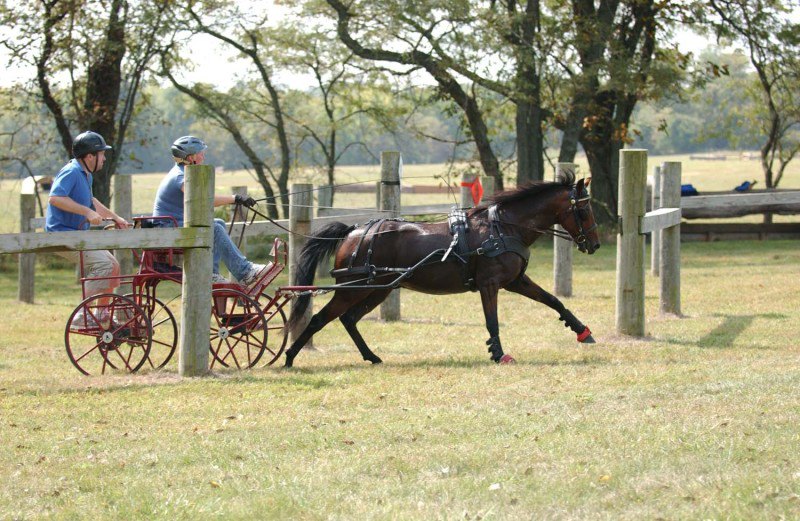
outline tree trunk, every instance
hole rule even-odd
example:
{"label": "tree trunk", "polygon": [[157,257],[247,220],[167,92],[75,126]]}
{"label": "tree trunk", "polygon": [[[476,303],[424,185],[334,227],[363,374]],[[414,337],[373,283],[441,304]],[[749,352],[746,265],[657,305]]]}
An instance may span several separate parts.
{"label": "tree trunk", "polygon": [[[122,80],[122,60],[126,52],[124,21],[121,16],[124,5],[123,0],[112,0],[111,8],[102,51],[97,60],[89,66],[87,74],[87,84],[84,111],[81,117],[82,131],[91,130],[101,134],[108,143],[113,143],[116,136],[116,115]],[[116,170],[118,151],[114,151],[115,157],[107,160],[106,165],[101,171],[94,173],[93,195],[105,205],[110,205],[110,181]]]}
{"label": "tree trunk", "polygon": [[541,110],[536,103],[519,100],[516,105],[516,124],[518,165],[517,170],[517,186],[530,182],[544,179],[543,144]]}
{"label": "tree trunk", "polygon": [[517,62],[515,81],[515,90],[519,93],[515,100],[516,108],[517,168],[517,185],[522,185],[532,181],[544,180],[544,171],[540,75],[537,70],[537,57],[536,36],[539,30],[540,18],[540,1],[530,0],[526,3],[524,15],[517,18],[519,25],[507,39],[514,45]]}

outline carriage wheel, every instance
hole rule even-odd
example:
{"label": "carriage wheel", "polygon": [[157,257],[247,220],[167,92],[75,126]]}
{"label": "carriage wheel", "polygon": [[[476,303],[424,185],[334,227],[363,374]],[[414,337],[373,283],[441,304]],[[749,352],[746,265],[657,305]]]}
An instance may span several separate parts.
{"label": "carriage wheel", "polygon": [[240,369],[253,367],[263,355],[266,349],[267,337],[267,324],[266,319],[257,302],[244,293],[234,289],[220,288],[212,290],[212,309],[210,329],[210,348],[212,356],[211,369],[218,363],[224,367],[234,367]]}
{"label": "carriage wheel", "polygon": [[151,346],[151,327],[146,312],[130,298],[114,294],[100,294],[88,298],[81,302],[70,315],[65,329],[65,345],[68,356],[73,365],[82,373],[88,375],[104,374],[108,372],[135,372],[146,362]]}
{"label": "carriage wheel", "polygon": [[272,365],[282,354],[288,342],[289,336],[289,330],[287,326],[287,318],[282,306],[278,307],[277,302],[274,306],[267,308],[273,299],[267,295],[263,294],[259,296],[259,303],[267,321],[267,340],[265,358],[266,361],[264,365]]}
{"label": "carriage wheel", "polygon": [[164,367],[171,359],[175,352],[178,340],[177,324],[172,312],[162,301],[147,294],[136,295],[130,294],[125,296],[132,299],[141,298],[140,304],[150,320],[152,333],[152,339],[151,346],[145,367],[152,369],[159,369]]}

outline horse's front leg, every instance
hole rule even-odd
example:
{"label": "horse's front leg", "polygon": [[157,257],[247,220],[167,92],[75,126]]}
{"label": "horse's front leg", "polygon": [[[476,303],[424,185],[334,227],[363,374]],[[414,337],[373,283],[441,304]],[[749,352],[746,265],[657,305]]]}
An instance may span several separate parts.
{"label": "horse's front leg", "polygon": [[559,313],[559,320],[564,321],[566,326],[576,333],[578,341],[582,343],[595,343],[595,342],[588,327],[583,324],[566,308],[560,300],[537,285],[526,275],[522,275],[509,284],[504,289],[526,296],[551,308]]}
{"label": "horse's front leg", "polygon": [[491,284],[480,288],[480,292],[486,324],[490,337],[486,344],[489,346],[488,351],[491,355],[491,360],[497,363],[513,363],[515,360],[509,354],[504,354],[499,337],[499,324],[497,310],[497,298],[499,287],[495,284]]}

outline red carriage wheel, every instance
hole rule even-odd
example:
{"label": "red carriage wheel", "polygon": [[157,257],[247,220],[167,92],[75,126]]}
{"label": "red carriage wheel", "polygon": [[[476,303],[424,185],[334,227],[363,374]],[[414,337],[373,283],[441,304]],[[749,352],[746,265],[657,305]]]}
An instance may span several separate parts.
{"label": "red carriage wheel", "polygon": [[267,336],[267,321],[257,302],[241,291],[230,288],[218,288],[212,290],[212,309],[210,329],[210,348],[212,356],[211,369],[217,364],[226,367],[234,367],[240,369],[253,367],[260,359],[266,350]]}
{"label": "red carriage wheel", "polygon": [[138,302],[147,315],[151,323],[152,339],[151,345],[145,368],[154,369],[163,368],[171,359],[175,352],[178,341],[178,334],[177,323],[171,310],[160,300],[147,294],[129,294],[125,296]]}
{"label": "red carriage wheel", "polygon": [[264,365],[272,365],[281,355],[285,349],[289,336],[289,331],[287,325],[287,318],[282,306],[280,298],[274,298],[263,294],[259,296],[259,303],[267,321],[267,334],[265,358],[266,361]]}
{"label": "red carriage wheel", "polygon": [[65,332],[65,345],[68,356],[73,365],[82,373],[88,375],[104,374],[108,372],[135,372],[146,362],[151,346],[151,330],[150,321],[145,311],[130,298],[114,294],[101,294],[87,298],[78,305],[68,319]]}

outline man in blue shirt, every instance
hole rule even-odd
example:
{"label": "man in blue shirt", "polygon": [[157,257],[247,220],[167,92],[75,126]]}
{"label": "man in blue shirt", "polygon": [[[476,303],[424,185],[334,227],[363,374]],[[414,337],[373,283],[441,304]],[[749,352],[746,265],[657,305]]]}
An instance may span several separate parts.
{"label": "man in blue shirt", "polygon": [[[172,156],[176,163],[161,183],[158,189],[154,204],[153,216],[173,216],[177,221],[179,226],[183,226],[184,216],[184,165],[200,164],[204,163],[207,146],[202,140],[193,136],[184,136],[177,139],[171,147]],[[219,274],[219,265],[221,259],[232,274],[242,285],[249,286],[259,281],[267,269],[265,265],[251,262],[240,252],[227,233],[224,221],[215,218],[214,225],[213,263],[212,283],[224,283],[229,282]],[[257,202],[251,197],[244,197],[237,195],[214,195],[214,207],[230,204],[239,203],[252,208]]]}
{"label": "man in blue shirt", "polygon": [[[92,191],[93,174],[104,166],[106,151],[111,150],[102,136],[94,132],[89,131],[79,134],[73,141],[72,150],[74,158],[65,165],[56,176],[52,185],[47,207],[45,228],[47,232],[73,231],[86,230],[90,225],[99,225],[104,218],[114,220],[120,228],[128,228],[128,223],[94,197]],[[103,293],[111,293],[119,284],[120,266],[112,253],[106,250],[84,251],[84,267],[83,277],[101,280],[87,280],[84,286],[86,298]],[[79,252],[56,252],[59,256],[79,262],[80,256]],[[72,324],[77,327],[84,326],[83,316],[80,312]]]}

